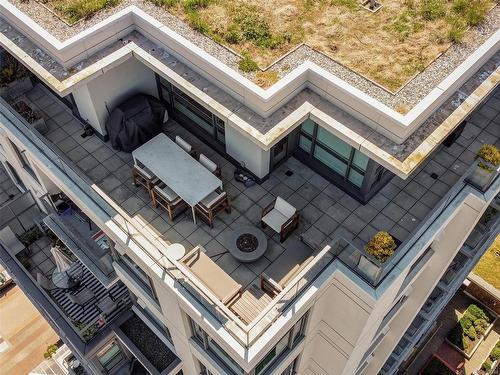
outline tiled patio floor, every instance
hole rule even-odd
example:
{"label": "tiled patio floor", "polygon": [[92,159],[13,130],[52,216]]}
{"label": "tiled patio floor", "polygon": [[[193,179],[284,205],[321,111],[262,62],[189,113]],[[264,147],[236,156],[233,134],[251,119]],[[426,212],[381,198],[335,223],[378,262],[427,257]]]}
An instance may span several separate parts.
{"label": "tiled patio floor", "polygon": [[[234,166],[175,122],[170,122],[167,129],[170,135],[178,134],[222,167],[224,188],[232,199],[232,214],[222,213],[217,219],[213,229],[203,223],[193,224],[189,211],[172,223],[162,210],[154,208],[146,191],[133,185],[131,176],[132,154],[114,151],[109,143],[105,143],[95,136],[82,138],[82,125],[67,109],[40,85],[27,94],[30,104],[42,111],[50,130],[46,136],[94,182],[105,191],[131,215],[138,217],[147,225],[153,226],[158,233],[170,242],[182,242],[188,249],[201,243],[213,259],[240,284],[246,286],[257,280],[258,276],[284,251],[289,241],[297,240],[299,234],[305,233],[317,243],[325,243],[338,234],[351,241],[361,249],[374,233],[380,230],[388,231],[403,242],[473,162],[475,153],[483,143],[497,143],[500,132],[500,89],[473,115],[459,139],[449,148],[441,146],[417,170],[411,177],[405,180],[396,177],[364,206],[292,157],[275,171],[264,183],[247,188],[235,181],[233,176]],[[251,264],[241,264],[227,252],[226,247],[228,236],[235,227],[246,224],[258,225],[262,209],[277,196],[281,196],[300,210],[302,219],[298,230],[284,244],[280,244],[276,235],[268,234],[270,238],[268,250],[263,258]]]}
{"label": "tiled patio floor", "polygon": [[16,197],[20,192],[16,185],[15,185],[2,164],[0,162],[0,207],[7,203]]}

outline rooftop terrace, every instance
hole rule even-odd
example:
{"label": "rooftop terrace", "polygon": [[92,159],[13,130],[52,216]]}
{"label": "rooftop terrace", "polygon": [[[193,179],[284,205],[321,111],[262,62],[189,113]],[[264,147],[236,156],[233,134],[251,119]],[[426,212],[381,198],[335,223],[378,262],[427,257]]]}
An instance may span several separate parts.
{"label": "rooftop terrace", "polygon": [[[224,189],[233,200],[231,214],[223,213],[216,218],[213,229],[201,222],[194,224],[189,213],[170,223],[165,212],[154,207],[146,190],[133,186],[131,175],[132,159],[130,154],[114,151],[109,144],[96,137],[81,138],[82,126],[60,102],[39,84],[23,98],[41,112],[50,128],[46,136],[58,153],[71,160],[90,182],[110,197],[119,208],[159,239],[169,243],[179,242],[189,249],[201,244],[206,250],[206,254],[249,293],[248,298],[259,298],[254,291],[260,289],[260,276],[264,273],[296,274],[333,239],[340,237],[350,242],[354,252],[360,252],[374,233],[380,230],[387,231],[403,243],[411,236],[431,211],[461,178],[474,161],[475,153],[483,143],[497,144],[500,131],[500,90],[496,90],[494,94],[469,120],[462,134],[451,147],[440,146],[406,181],[396,177],[365,205],[359,203],[294,158],[289,159],[262,184],[246,187],[234,180],[234,166],[176,123],[170,122],[167,127],[169,136],[180,135],[201,152],[207,155],[221,167]],[[266,232],[269,243],[268,250],[260,260],[249,264],[241,263],[231,256],[227,250],[229,236],[234,229],[243,225],[258,225],[262,209],[277,196],[283,197],[302,212],[299,229],[282,244],[273,232]],[[302,255],[290,264],[290,250],[299,247]],[[267,305],[260,303],[260,310],[242,319],[248,323]],[[231,310],[237,314],[238,308],[236,303]],[[370,284],[379,280],[367,280]]]}

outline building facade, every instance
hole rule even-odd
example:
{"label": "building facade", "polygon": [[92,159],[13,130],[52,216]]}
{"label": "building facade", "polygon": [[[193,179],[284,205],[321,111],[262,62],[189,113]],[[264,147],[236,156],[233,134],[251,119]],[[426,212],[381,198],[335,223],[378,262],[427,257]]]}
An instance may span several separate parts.
{"label": "building facade", "polygon": [[[127,7],[62,43],[6,0],[0,3],[0,42],[3,60],[14,59],[27,69],[26,75],[7,87],[0,102],[0,160],[21,193],[2,207],[0,259],[8,271],[58,333],[88,373],[214,374],[322,374],[395,374],[425,336],[438,315],[498,233],[498,168],[482,187],[472,182],[478,164],[475,155],[483,143],[499,146],[500,124],[500,31],[495,32],[404,115],[310,61],[303,63],[266,91],[135,6]],[[111,110],[138,92],[150,95],[162,102],[168,114],[162,131],[170,137],[180,136],[220,167],[223,187],[232,202],[232,211],[219,214],[213,226],[191,220],[190,210],[171,221],[163,208],[154,206],[146,189],[132,183],[132,154],[112,149],[105,126]],[[300,211],[299,227],[284,241],[266,229],[268,247],[263,257],[252,263],[239,262],[228,251],[232,231],[242,226],[259,226],[262,210],[280,196]],[[65,249],[83,276],[81,282],[90,297],[83,302],[70,291],[47,285],[56,266],[49,253],[54,244]],[[383,263],[368,255],[363,248],[377,231],[388,231],[397,241],[396,253]],[[187,253],[199,248],[206,255],[207,269],[194,269],[168,251],[175,244],[182,244]],[[26,121],[20,101],[44,119],[42,126]],[[227,301],[218,292],[224,283],[239,285],[238,294]],[[249,174],[258,183],[248,187],[235,179],[235,169]]]}

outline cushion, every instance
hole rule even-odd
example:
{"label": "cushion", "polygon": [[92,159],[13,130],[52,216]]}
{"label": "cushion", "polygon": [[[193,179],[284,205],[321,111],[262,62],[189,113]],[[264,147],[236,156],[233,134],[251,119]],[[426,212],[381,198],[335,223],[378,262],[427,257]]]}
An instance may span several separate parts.
{"label": "cushion", "polygon": [[176,200],[179,197],[172,189],[165,185],[165,186],[160,188],[158,185],[153,188],[158,192],[158,193],[170,202],[172,202]]}
{"label": "cushion", "polygon": [[200,154],[199,158],[199,162],[206,168],[210,171],[213,172],[215,172],[217,168],[217,165],[203,154]]}
{"label": "cushion", "polygon": [[180,137],[178,136],[176,136],[175,141],[183,150],[187,152],[191,152],[192,148],[192,146]]}
{"label": "cushion", "polygon": [[226,192],[219,193],[215,191],[211,193],[205,198],[201,201],[201,204],[208,208],[212,207],[214,204],[218,202],[220,198],[226,195]]}
{"label": "cushion", "polygon": [[284,216],[288,219],[292,217],[295,213],[296,211],[295,207],[294,207],[280,197],[277,197],[276,200],[274,208],[277,210]]}
{"label": "cushion", "polygon": [[138,165],[134,165],[134,167],[141,175],[150,180],[154,179],[155,177],[154,175],[148,168],[144,167],[139,167]]}
{"label": "cushion", "polygon": [[276,209],[273,209],[262,218],[262,221],[272,228],[275,232],[280,233],[281,231],[281,227],[288,219],[288,218],[284,216],[281,212]]}

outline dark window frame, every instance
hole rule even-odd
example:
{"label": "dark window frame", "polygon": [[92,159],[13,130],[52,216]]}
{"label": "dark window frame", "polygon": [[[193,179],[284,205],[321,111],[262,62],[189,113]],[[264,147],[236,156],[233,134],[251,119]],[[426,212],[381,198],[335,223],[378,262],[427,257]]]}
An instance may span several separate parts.
{"label": "dark window frame", "polygon": [[17,145],[11,141],[10,142],[15,152],[21,165],[26,172],[39,184],[40,184],[38,177],[37,177],[29,159],[26,154],[26,150],[21,151]]}

